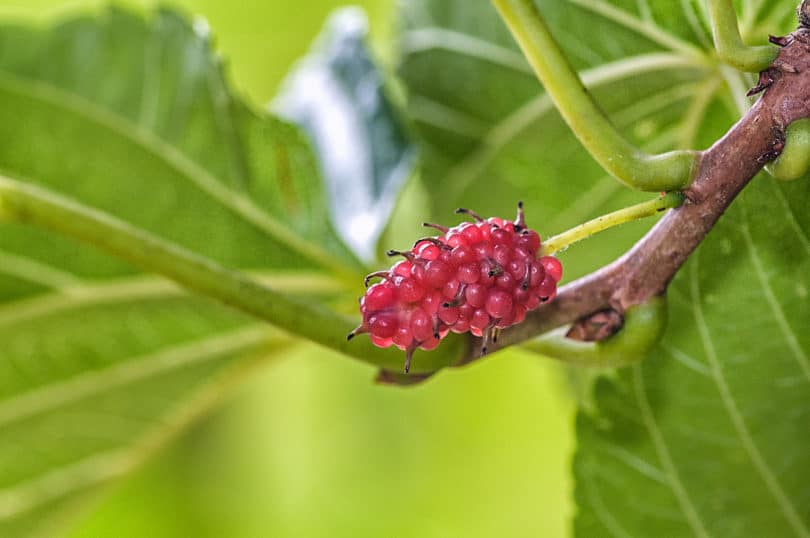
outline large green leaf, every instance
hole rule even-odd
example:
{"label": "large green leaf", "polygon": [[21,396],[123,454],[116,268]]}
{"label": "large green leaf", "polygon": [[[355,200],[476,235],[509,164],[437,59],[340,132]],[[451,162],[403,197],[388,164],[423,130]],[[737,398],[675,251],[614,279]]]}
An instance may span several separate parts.
{"label": "large green leaf", "polygon": [[[327,203],[309,147],[295,127],[253,111],[229,91],[203,22],[190,23],[167,10],[144,19],[114,8],[100,16],[74,19],[49,28],[0,26],[0,169],[10,176],[24,178],[121,218],[227,266],[257,271],[281,291],[317,293],[336,289],[326,271],[352,274],[359,265],[335,235],[328,219]],[[50,535],[53,524],[96,487],[124,473],[213,400],[228,381],[245,369],[247,357],[265,357],[282,342],[272,331],[250,319],[205,300],[186,296],[176,287],[79,244],[30,227],[3,222],[0,235],[0,536]]]}
{"label": "large green leaf", "polygon": [[621,371],[614,380],[600,382],[595,393],[598,409],[593,415],[581,413],[577,424],[579,448],[575,465],[578,482],[576,497],[580,510],[575,524],[579,536],[633,536],[652,533],[663,536],[807,536],[810,531],[810,493],[805,482],[810,466],[810,398],[807,391],[810,380],[810,334],[806,331],[810,310],[806,297],[810,279],[810,218],[802,208],[810,196],[810,186],[806,182],[782,185],[760,177],[743,195],[674,282],[670,292],[670,316],[673,321],[664,341],[642,364]]}
{"label": "large green leaf", "polygon": [[[745,193],[674,282],[670,297],[670,326],[661,346],[642,364],[598,383],[592,412],[579,412],[576,465],[577,536],[810,536],[810,493],[803,479],[810,471],[809,424],[810,338],[805,331],[810,315],[807,305],[810,219],[804,210],[810,198],[808,184],[782,185],[760,176]],[[542,233],[554,232],[630,200],[631,196],[606,176],[574,139],[553,109],[488,2],[422,0],[408,3],[403,10],[401,74],[409,91],[409,109],[420,137],[424,157],[423,178],[439,215],[456,205],[469,205],[487,212],[505,212],[516,199],[523,199]],[[750,104],[743,94],[752,80],[717,64],[709,49],[705,5],[701,1],[537,0],[554,33],[606,112],[627,137],[653,152],[680,147],[705,148],[721,135]],[[759,41],[795,26],[794,1],[738,2],[743,34]],[[641,225],[600,237],[563,254],[569,276],[582,274],[615,257],[649,225]]]}

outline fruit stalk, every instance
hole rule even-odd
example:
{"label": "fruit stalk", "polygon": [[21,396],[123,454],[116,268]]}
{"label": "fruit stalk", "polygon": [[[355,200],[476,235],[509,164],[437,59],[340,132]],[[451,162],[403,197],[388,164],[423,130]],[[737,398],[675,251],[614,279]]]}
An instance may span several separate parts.
{"label": "fruit stalk", "polygon": [[550,255],[563,250],[572,244],[588,237],[616,226],[658,214],[668,209],[679,207],[684,202],[684,197],[681,193],[673,192],[661,196],[655,199],[644,202],[603,215],[545,240],[541,250],[542,255]]}

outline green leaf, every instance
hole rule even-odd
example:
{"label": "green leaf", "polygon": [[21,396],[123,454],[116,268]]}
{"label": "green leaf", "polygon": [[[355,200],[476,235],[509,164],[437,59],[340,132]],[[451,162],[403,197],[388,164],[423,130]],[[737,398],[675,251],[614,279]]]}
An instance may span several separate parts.
{"label": "green leaf", "polygon": [[[227,266],[256,272],[278,291],[330,298],[340,289],[333,275],[349,280],[361,266],[337,238],[328,219],[328,204],[309,145],[295,127],[250,109],[229,90],[205,25],[163,10],[145,19],[113,8],[100,16],[72,19],[51,28],[0,25],[0,170],[114,215],[135,226]],[[278,350],[287,341],[267,327],[210,301],[191,297],[164,280],[148,276],[93,249],[28,226],[0,223],[0,529],[2,536],[52,535],[59,523],[101,485],[124,474],[206,408],[252,364]]]}
{"label": "green leaf", "polygon": [[313,143],[329,191],[332,215],[341,238],[363,259],[374,259],[376,243],[386,224],[402,185],[411,172],[415,154],[397,110],[387,94],[383,76],[367,48],[368,22],[364,12],[358,8],[343,8],[335,12],[329,19],[309,54],[289,76],[281,93],[272,106],[273,110],[302,126]]}
{"label": "green leaf", "polygon": [[[233,96],[226,84],[219,60],[210,50],[210,38],[203,23],[192,27],[173,12],[160,12],[148,23],[122,10],[110,9],[100,21],[89,17],[68,21],[46,32],[5,26],[0,35],[0,91],[2,99],[0,167],[11,176],[27,178],[117,216],[229,266],[263,268],[358,268],[329,225],[326,199],[307,143],[295,128],[254,111]],[[71,248],[60,243],[42,250],[40,237],[21,230],[4,235],[0,248],[85,277],[116,276],[130,271],[98,255],[68,256]]]}
{"label": "green leaf", "polygon": [[[518,199],[525,201],[529,223],[544,236],[552,235],[599,214],[649,197],[625,191],[587,156],[546,97],[504,25],[488,2],[477,3],[474,10],[467,2],[422,0],[408,3],[403,12],[404,27],[399,40],[402,53],[400,72],[409,90],[408,109],[420,136],[423,156],[423,182],[432,193],[434,219],[444,223],[459,204],[486,214],[510,215]],[[661,37],[635,19],[619,23],[574,1],[539,3],[556,36],[600,104],[626,136],[651,153],[694,145],[695,124],[701,120],[700,109],[723,81],[719,74],[696,62],[701,50],[685,36],[661,32]],[[569,276],[580,275],[608,262],[639,236],[644,227],[632,226],[611,233],[614,240],[589,246],[587,256],[578,255],[576,248],[565,256]],[[656,16],[673,18],[682,11],[679,4],[658,2]],[[588,5],[617,8],[599,0]],[[686,113],[694,105],[695,114]]]}
{"label": "green leaf", "polygon": [[748,188],[679,275],[670,290],[670,326],[664,342],[636,367],[621,370],[613,382],[601,381],[596,390],[597,411],[593,416],[581,413],[577,425],[580,446],[574,467],[578,478],[577,503],[581,508],[575,525],[579,536],[652,534],[666,536],[810,536],[810,497],[805,478],[810,467],[810,432],[806,426],[810,420],[810,334],[805,330],[810,313],[806,295],[810,286],[810,219],[802,207],[810,197],[810,187],[806,182],[783,184],[761,176]]}
{"label": "green leaf", "polygon": [[[810,470],[808,419],[810,412],[810,337],[807,333],[810,250],[810,217],[804,209],[810,200],[808,183],[780,184],[759,176],[677,277],[670,293],[670,324],[662,343],[645,362],[597,382],[594,412],[579,412],[576,461],[576,536],[810,536],[810,494],[803,479]],[[403,9],[401,74],[409,92],[409,109],[418,131],[425,161],[421,175],[439,217],[456,205],[471,206],[485,213],[504,213],[520,198],[543,235],[554,233],[634,199],[596,166],[563,124],[517,52],[516,46],[488,3],[426,0],[409,2]],[[602,107],[628,138],[650,151],[708,147],[751,105],[744,95],[752,80],[716,63],[710,52],[705,5],[696,1],[543,0],[537,2],[554,33]],[[642,224],[595,238],[563,254],[568,278],[583,274],[615,258],[650,225]],[[754,44],[795,27],[794,2],[739,2],[742,34]]]}

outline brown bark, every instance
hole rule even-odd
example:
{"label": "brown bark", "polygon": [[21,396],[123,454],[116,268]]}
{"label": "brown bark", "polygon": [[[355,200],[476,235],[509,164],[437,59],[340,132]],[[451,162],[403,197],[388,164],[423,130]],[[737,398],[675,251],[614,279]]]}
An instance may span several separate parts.
{"label": "brown bark", "polygon": [[[670,211],[630,250],[610,265],[561,288],[557,298],[529,314],[525,322],[503,331],[492,350],[516,344],[558,327],[587,319],[593,315],[610,309],[622,315],[628,307],[646,302],[651,297],[665,293],[667,286],[692,252],[696,249],[737,195],[768,161],[776,157],[784,144],[784,129],[793,121],[810,116],[810,30],[803,25],[797,31],[778,42],[782,47],[776,60],[761,78],[768,86],[760,99],[720,140],[699,155],[692,185],[685,191],[688,200],[682,207]],[[810,0],[805,0],[799,8],[800,22],[810,21]],[[475,356],[479,347],[473,342],[470,353]]]}

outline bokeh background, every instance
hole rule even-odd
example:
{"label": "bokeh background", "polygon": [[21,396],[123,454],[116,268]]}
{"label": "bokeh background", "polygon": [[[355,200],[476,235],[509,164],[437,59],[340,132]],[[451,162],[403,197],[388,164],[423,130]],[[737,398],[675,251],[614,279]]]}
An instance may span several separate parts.
{"label": "bokeh background", "polygon": [[[374,386],[372,368],[304,343],[272,359],[213,412],[156,455],[135,474],[100,493],[90,510],[79,513],[71,538],[121,537],[254,537],[275,536],[324,537],[567,536],[572,511],[570,467],[574,402],[565,370],[514,350],[465,369],[445,372],[422,386],[404,390]],[[343,3],[331,0],[226,2],[225,0],[161,2],[206,19],[215,34],[218,48],[228,61],[230,82],[258,108],[275,96],[285,74],[306,51],[330,12]],[[47,21],[106,5],[101,1],[0,0],[0,17]],[[367,0],[355,3],[365,7],[371,20],[373,50],[381,61],[391,67],[394,6],[392,0]],[[140,11],[153,8],[157,1],[117,2]]]}

